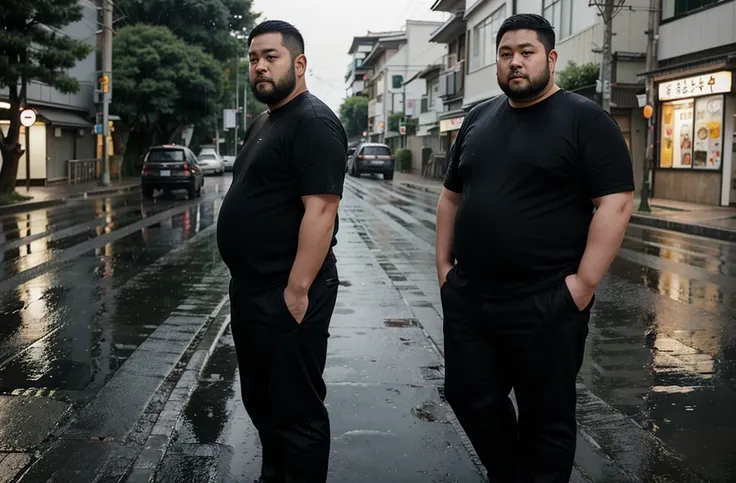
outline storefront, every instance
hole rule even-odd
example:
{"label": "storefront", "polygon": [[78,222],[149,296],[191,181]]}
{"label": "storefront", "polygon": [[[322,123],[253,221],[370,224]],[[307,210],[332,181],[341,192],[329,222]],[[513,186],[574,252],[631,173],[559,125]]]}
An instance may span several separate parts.
{"label": "storefront", "polygon": [[453,143],[464,120],[464,116],[460,116],[440,120],[440,127],[439,125],[440,136],[445,137],[444,143],[445,152],[448,152]]}
{"label": "storefront", "polygon": [[732,72],[723,70],[659,82],[657,86],[658,108],[657,162],[653,182],[653,193],[656,198],[714,205],[728,205],[736,200],[733,192],[732,153],[734,130],[734,97],[732,93]]}

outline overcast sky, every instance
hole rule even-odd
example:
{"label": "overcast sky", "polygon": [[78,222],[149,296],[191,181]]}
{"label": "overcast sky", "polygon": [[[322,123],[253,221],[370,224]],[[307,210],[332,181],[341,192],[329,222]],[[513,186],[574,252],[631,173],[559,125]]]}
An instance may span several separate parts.
{"label": "overcast sky", "polygon": [[419,20],[444,20],[447,15],[430,11],[433,0],[254,0],[254,11],[262,13],[261,19],[277,19],[289,22],[299,29],[305,40],[306,55],[311,73],[307,78],[307,86],[311,92],[320,98],[337,112],[344,97],[346,84],[344,78],[350,58],[347,53],[354,36],[363,35],[368,31],[399,30],[404,24],[406,19]]}

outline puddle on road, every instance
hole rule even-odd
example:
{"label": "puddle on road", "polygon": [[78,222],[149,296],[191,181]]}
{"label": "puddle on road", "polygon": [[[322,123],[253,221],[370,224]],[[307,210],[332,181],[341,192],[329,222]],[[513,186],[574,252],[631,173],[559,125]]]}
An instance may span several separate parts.
{"label": "puddle on road", "polygon": [[408,318],[390,318],[384,320],[385,327],[394,328],[416,327],[420,326],[418,319]]}
{"label": "puddle on road", "polygon": [[426,401],[411,409],[411,413],[418,419],[427,422],[447,423],[447,409],[444,404],[438,401]]}

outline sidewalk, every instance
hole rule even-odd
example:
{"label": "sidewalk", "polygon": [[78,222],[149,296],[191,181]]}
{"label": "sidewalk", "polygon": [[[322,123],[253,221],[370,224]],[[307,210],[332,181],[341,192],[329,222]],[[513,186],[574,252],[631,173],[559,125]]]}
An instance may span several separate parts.
{"label": "sidewalk", "polygon": [[63,183],[46,186],[32,186],[27,192],[25,186],[16,186],[16,192],[21,195],[32,196],[31,200],[4,206],[0,206],[0,215],[10,214],[65,204],[68,200],[98,195],[137,190],[140,186],[140,177],[131,177],[120,180],[116,179],[111,180],[110,186],[104,187],[97,182],[81,183],[76,185]]}
{"label": "sidewalk", "polygon": [[[631,223],[727,241],[736,242],[736,208],[705,205],[657,199],[650,199],[649,203],[651,211],[647,213],[637,211],[640,201],[637,197],[634,201],[634,212],[631,219]],[[396,172],[393,183],[400,183],[412,188],[434,193],[440,193],[442,186],[442,180],[427,179],[413,173],[400,173]]]}

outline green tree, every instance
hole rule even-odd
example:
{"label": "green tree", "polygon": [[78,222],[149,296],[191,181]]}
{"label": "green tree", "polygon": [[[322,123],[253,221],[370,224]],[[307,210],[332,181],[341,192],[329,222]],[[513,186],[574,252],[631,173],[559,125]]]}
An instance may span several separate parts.
{"label": "green tree", "polygon": [[593,63],[589,63],[578,65],[574,61],[569,61],[565,68],[556,74],[556,80],[558,85],[562,88],[570,91],[595,84],[599,77],[599,66]]}
{"label": "green tree", "polygon": [[345,128],[348,137],[360,136],[367,128],[368,120],[368,98],[364,96],[353,96],[345,99],[339,110],[340,114],[340,118]]}
{"label": "green tree", "polygon": [[92,46],[57,32],[59,29],[82,18],[82,9],[77,0],[25,0],[6,2],[0,8],[0,88],[7,88],[10,108],[6,113],[11,123],[5,136],[0,129],[0,147],[3,162],[0,171],[0,194],[14,191],[19,159],[24,153],[19,143],[20,123],[20,107],[26,103],[28,84],[32,81],[40,81],[64,93],[76,93],[80,86],[76,79],[67,75],[67,71],[92,52]]}
{"label": "green tree", "polygon": [[259,14],[252,12],[252,0],[116,0],[117,9],[124,14],[121,20],[124,25],[148,24],[168,27],[175,35],[190,44],[198,45],[222,62],[235,58],[239,49],[238,40],[231,32],[247,30],[253,27]]}
{"label": "green tree", "polygon": [[188,44],[174,35],[168,28],[161,26],[140,25],[126,27],[118,31],[113,48],[113,75],[115,86],[112,108],[128,126],[131,131],[127,144],[125,162],[128,169],[136,166],[141,154],[151,145],[175,141],[184,126],[195,124],[214,125],[218,112],[216,107],[223,93],[224,78],[221,65],[200,47]]}
{"label": "green tree", "polygon": [[410,117],[404,118],[402,112],[396,112],[389,115],[388,126],[388,131],[393,132],[399,132],[399,128],[403,117],[403,123],[407,128],[407,135],[411,135],[415,133],[418,126],[418,119]]}

